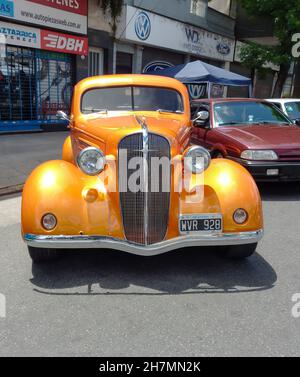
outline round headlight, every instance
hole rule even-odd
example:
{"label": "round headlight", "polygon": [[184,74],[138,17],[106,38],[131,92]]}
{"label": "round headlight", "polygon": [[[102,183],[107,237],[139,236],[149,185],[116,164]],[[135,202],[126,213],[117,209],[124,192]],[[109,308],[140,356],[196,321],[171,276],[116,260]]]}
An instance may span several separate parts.
{"label": "round headlight", "polygon": [[233,218],[236,223],[240,225],[245,223],[248,219],[248,215],[247,211],[241,208],[240,208],[236,210],[233,215]]}
{"label": "round headlight", "polygon": [[103,154],[99,149],[93,147],[90,147],[83,149],[80,153],[77,160],[78,165],[82,171],[86,174],[91,176],[96,175],[102,172],[104,168],[105,164],[105,158]]}
{"label": "round headlight", "polygon": [[49,213],[47,214],[45,214],[42,218],[42,226],[47,230],[51,230],[55,228],[57,224],[57,220],[55,216],[53,214]]}
{"label": "round headlight", "polygon": [[185,167],[193,173],[196,174],[202,173],[203,171],[207,169],[210,164],[211,160],[211,157],[209,151],[204,148],[200,146],[192,146],[187,149],[184,154],[184,161]]}

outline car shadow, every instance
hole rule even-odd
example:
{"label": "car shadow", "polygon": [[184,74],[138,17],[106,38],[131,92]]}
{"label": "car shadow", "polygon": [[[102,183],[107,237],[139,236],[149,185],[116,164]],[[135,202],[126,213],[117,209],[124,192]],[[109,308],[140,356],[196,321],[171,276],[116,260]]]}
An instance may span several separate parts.
{"label": "car shadow", "polygon": [[276,272],[266,260],[257,253],[247,260],[239,261],[226,260],[215,254],[215,250],[208,248],[203,249],[191,248],[184,249],[154,257],[142,257],[111,250],[66,252],[60,260],[45,264],[32,264],[32,277],[31,282],[34,286],[34,290],[40,293],[55,295],[166,295],[216,293],[233,293],[259,291],[270,289],[275,285],[277,278]]}
{"label": "car shadow", "polygon": [[259,182],[257,184],[263,201],[300,201],[300,182]]}

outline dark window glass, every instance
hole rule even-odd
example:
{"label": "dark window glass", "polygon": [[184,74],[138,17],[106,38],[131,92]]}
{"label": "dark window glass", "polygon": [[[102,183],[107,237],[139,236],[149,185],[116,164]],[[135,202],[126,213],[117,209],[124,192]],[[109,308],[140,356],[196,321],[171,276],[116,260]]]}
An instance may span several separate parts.
{"label": "dark window glass", "polygon": [[132,54],[120,52],[117,52],[116,63],[116,73],[119,74],[128,74],[132,73],[132,63],[133,57],[132,59]]}
{"label": "dark window glass", "polygon": [[176,90],[154,87],[113,87],[108,88],[99,88],[90,90],[83,94],[81,109],[83,113],[88,113],[106,111],[155,111],[159,110],[169,112],[183,112],[183,104],[181,95]]}
{"label": "dark window glass", "polygon": [[261,124],[275,123],[278,124],[287,123],[291,123],[289,119],[282,114],[279,110],[271,104],[259,102],[252,101],[246,102],[240,102],[234,101],[232,102],[226,102],[218,103],[214,105],[214,116],[216,123],[220,126],[233,125]]}

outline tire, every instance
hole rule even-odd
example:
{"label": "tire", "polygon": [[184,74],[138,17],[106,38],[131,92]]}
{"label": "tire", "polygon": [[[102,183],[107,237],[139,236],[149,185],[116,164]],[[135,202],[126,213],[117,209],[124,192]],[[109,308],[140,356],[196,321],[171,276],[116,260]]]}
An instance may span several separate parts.
{"label": "tire", "polygon": [[253,244],[240,245],[234,246],[229,246],[222,250],[222,256],[225,258],[230,259],[234,259],[238,260],[239,259],[243,259],[251,257],[255,252],[257,247],[257,243],[253,243]]}
{"label": "tire", "polygon": [[57,259],[59,256],[58,251],[54,249],[41,248],[37,248],[29,246],[28,247],[28,251],[31,258],[33,262],[38,263],[44,263],[53,260]]}

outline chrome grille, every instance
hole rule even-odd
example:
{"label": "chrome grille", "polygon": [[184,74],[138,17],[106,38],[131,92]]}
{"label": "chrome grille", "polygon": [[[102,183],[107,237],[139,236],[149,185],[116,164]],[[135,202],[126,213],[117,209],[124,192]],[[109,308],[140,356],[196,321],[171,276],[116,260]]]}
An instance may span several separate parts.
{"label": "chrome grille", "polygon": [[[142,132],[125,137],[119,144],[119,157],[120,155],[120,150],[127,150],[127,172],[122,171],[122,166],[119,165],[119,187],[127,188],[126,192],[120,192],[120,201],[125,235],[128,240],[136,243],[148,245],[162,241],[166,234],[168,224],[170,195],[170,189],[162,191],[162,178],[163,170],[159,168],[159,174],[151,174],[151,158],[155,157],[159,158],[166,157],[170,160],[170,147],[168,142],[164,137],[154,134],[149,133],[148,138],[147,151],[145,151]],[[128,188],[128,182],[123,180],[127,180],[136,170],[129,169],[128,162],[135,156],[147,161],[148,171],[148,190],[140,190],[137,192],[131,192]],[[160,182],[151,182],[154,176]],[[157,187],[160,189],[152,191],[151,187]],[[142,187],[144,182],[140,182]]]}

